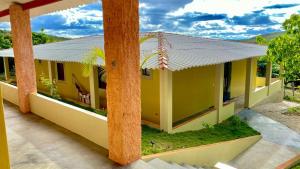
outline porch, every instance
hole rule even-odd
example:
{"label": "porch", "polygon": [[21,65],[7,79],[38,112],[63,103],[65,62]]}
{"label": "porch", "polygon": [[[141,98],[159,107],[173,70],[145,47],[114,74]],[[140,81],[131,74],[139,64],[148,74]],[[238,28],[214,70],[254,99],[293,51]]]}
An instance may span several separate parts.
{"label": "porch", "polygon": [[92,169],[103,168],[111,168],[119,166],[108,159],[108,151],[78,135],[45,119],[33,114],[24,114],[18,111],[18,107],[8,102],[4,102],[6,127],[7,127],[8,143],[10,155],[11,167],[14,169],[28,169],[32,168],[41,169],[47,168],[48,169],[61,169],[70,168],[75,169],[88,168]]}

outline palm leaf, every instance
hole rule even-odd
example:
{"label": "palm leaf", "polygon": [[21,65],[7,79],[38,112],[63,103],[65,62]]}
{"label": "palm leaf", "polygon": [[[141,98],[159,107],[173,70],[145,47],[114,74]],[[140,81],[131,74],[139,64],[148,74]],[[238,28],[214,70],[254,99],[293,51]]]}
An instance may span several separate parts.
{"label": "palm leaf", "polygon": [[143,68],[147,61],[151,59],[151,58],[156,56],[160,53],[158,52],[154,52],[156,53],[152,53],[146,56],[145,57],[141,65],[141,68]]}
{"label": "palm leaf", "polygon": [[83,59],[82,64],[83,62],[83,76],[87,77],[90,76],[91,73],[93,69],[93,66],[97,64],[97,59],[100,58],[102,59],[105,64],[105,55],[103,50],[99,48],[93,48]]}
{"label": "palm leaf", "polygon": [[140,43],[141,44],[142,44],[146,41],[148,40],[156,37],[156,34],[152,33],[148,34],[144,35],[146,36],[141,37],[139,41]]}

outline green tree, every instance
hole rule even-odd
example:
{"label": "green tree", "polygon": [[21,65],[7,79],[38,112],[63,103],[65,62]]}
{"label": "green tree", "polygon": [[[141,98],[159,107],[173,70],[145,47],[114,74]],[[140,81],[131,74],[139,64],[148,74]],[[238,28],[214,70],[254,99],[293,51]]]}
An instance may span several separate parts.
{"label": "green tree", "polygon": [[296,14],[294,14],[282,24],[285,31],[286,32],[282,35],[277,37],[269,41],[260,36],[257,37],[257,43],[265,45],[268,45],[267,56],[266,55],[267,60],[277,64],[281,65],[284,71],[282,72],[281,72],[280,76],[284,78],[286,83],[286,84],[293,81],[298,80],[300,77],[300,21],[300,15]]}

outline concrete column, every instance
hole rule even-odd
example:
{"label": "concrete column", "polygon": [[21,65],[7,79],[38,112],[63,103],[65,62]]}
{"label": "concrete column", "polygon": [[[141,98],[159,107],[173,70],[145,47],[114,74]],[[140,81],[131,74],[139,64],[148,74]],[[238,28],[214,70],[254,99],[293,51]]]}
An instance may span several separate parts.
{"label": "concrete column", "polygon": [[264,85],[269,86],[271,84],[272,76],[272,63],[270,62],[268,62],[266,68],[266,84]]}
{"label": "concrete column", "polygon": [[3,57],[4,68],[5,76],[5,80],[9,80],[10,78],[9,64],[8,57]]}
{"label": "concrete column", "polygon": [[139,27],[139,0],[103,0],[102,3],[103,8],[104,34],[104,43],[106,59],[105,60],[105,64],[107,72],[107,97],[108,119],[108,130],[109,134],[108,138],[109,158],[118,163],[124,165],[140,159],[141,155],[141,84],[140,61]]}
{"label": "concrete column", "polygon": [[245,92],[245,99],[244,97],[245,101],[244,106],[246,108],[250,108],[252,103],[251,102],[251,98],[253,87],[253,82],[254,78],[256,78],[253,73],[254,70],[253,69],[255,62],[255,58],[248,58],[246,64],[246,75]]}
{"label": "concrete column", "polygon": [[7,138],[6,134],[5,123],[4,112],[3,101],[2,88],[0,88],[0,168],[3,169],[9,169],[10,167],[9,157],[8,150]]}
{"label": "concrete column", "polygon": [[100,107],[99,94],[98,73],[98,67],[96,66],[94,66],[90,76],[89,75],[90,89],[90,95],[91,103],[91,107],[95,109]]}
{"label": "concrete column", "polygon": [[51,82],[53,82],[53,77],[54,79],[53,73],[53,69],[54,71],[53,67],[54,69],[52,62],[50,61],[48,61],[48,77]]}
{"label": "concrete column", "polygon": [[160,70],[160,129],[169,133],[172,132],[173,114],[173,96],[172,73],[170,70],[164,69],[165,70]]}
{"label": "concrete column", "polygon": [[268,87],[268,94],[269,96],[269,92],[272,78],[272,63],[270,62],[268,62],[266,68],[266,81],[265,86]]}
{"label": "concrete column", "polygon": [[16,69],[16,76],[18,89],[19,105],[20,111],[24,113],[30,112],[30,105],[29,94],[37,92],[36,83],[36,77],[34,59],[33,57],[32,38],[30,23],[30,16],[28,10],[24,11],[21,5],[16,4],[12,4],[9,9],[10,17],[11,29],[13,46],[15,63]]}
{"label": "concrete column", "polygon": [[220,64],[216,65],[215,85],[215,93],[214,102],[215,108],[217,111],[217,123],[221,122],[220,121],[220,114],[221,110],[223,107],[223,98],[224,80],[224,64]]}

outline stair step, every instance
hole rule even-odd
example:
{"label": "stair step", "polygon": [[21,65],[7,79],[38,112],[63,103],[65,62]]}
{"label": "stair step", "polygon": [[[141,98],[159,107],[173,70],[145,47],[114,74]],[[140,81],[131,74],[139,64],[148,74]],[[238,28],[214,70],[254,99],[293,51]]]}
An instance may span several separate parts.
{"label": "stair step", "polygon": [[142,160],[139,160],[127,166],[119,168],[122,169],[157,169],[154,167]]}
{"label": "stair step", "polygon": [[147,163],[149,164],[156,169],[174,169],[174,166],[171,164],[157,158],[156,158],[152,160]]}
{"label": "stair step", "polygon": [[225,163],[218,162],[214,167],[218,169],[237,169],[233,167],[228,165],[229,164],[223,164]]}
{"label": "stair step", "polygon": [[182,166],[178,165],[180,164],[174,163],[170,163],[173,165],[174,169],[188,169],[186,167]]}
{"label": "stair step", "polygon": [[198,169],[188,164],[183,164],[182,166],[186,168],[187,169]]}

